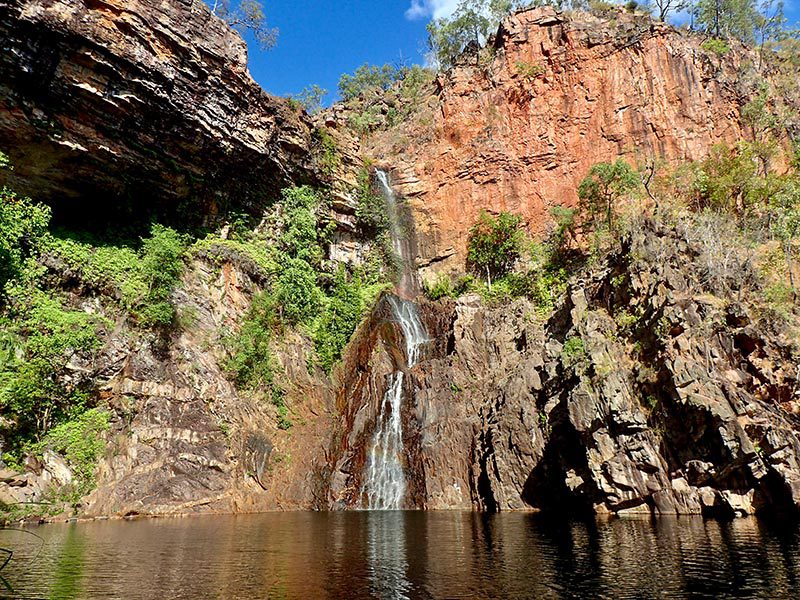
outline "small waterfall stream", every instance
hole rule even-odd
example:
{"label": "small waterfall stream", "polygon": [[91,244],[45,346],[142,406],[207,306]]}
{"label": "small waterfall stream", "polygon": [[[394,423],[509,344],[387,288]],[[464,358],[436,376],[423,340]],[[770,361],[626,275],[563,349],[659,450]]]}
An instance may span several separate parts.
{"label": "small waterfall stream", "polygon": [[[399,325],[405,340],[405,369],[400,368],[390,375],[388,387],[382,400],[373,441],[369,451],[362,494],[367,498],[366,507],[372,510],[397,510],[403,508],[406,491],[406,481],[404,469],[405,455],[403,443],[402,406],[406,376],[405,370],[412,368],[419,360],[421,346],[429,341],[416,304],[412,301],[403,297],[393,295],[387,297],[393,318]],[[392,243],[402,262],[402,273],[397,286],[398,294],[414,296],[417,288],[416,271],[414,267],[409,236],[403,231],[396,196],[391,187],[388,174],[379,170],[375,175],[381,187],[389,218]]]}

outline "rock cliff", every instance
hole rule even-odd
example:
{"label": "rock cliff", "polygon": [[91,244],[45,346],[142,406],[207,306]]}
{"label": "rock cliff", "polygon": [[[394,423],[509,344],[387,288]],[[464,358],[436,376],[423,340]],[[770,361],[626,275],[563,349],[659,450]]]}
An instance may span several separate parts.
{"label": "rock cliff", "polygon": [[[499,510],[535,508],[609,513],[702,514],[732,515],[800,508],[800,398],[797,331],[773,328],[747,304],[723,301],[707,276],[709,253],[685,224],[661,217],[643,222],[604,263],[572,281],[563,305],[545,321],[538,320],[535,307],[523,300],[505,307],[489,308],[476,296],[422,307],[432,339],[418,365],[410,371],[403,413],[409,507]],[[387,378],[398,363],[398,329],[381,306],[357,336],[344,369],[348,378],[339,395],[341,418],[332,454],[329,501],[334,508],[360,505],[363,468]],[[748,266],[742,263],[739,276],[746,280]]]}
{"label": "rock cliff", "polygon": [[285,100],[269,96],[252,80],[247,69],[247,48],[240,36],[212,14],[203,0],[4,0],[0,2],[0,34],[4,49],[0,62],[0,145],[17,166],[10,181],[13,188],[54,204],[57,219],[82,224],[99,219],[167,218],[184,223],[210,221],[220,209],[258,207],[288,183],[314,180],[310,149],[314,143],[309,120]]}
{"label": "rock cliff", "polygon": [[369,138],[364,153],[392,168],[396,186],[414,208],[420,249],[419,264],[438,272],[463,269],[467,232],[481,209],[506,210],[523,215],[532,233],[543,233],[550,222],[549,209],[557,205],[574,206],[578,184],[593,164],[622,156],[633,165],[651,160],[701,159],[715,143],[740,140],[746,133],[739,114],[743,102],[739,67],[747,55],[742,50],[719,57],[702,49],[701,38],[643,16],[617,11],[603,19],[583,13],[569,15],[545,8],[519,12],[503,22],[487,53],[464,55],[453,69],[438,76],[436,98],[432,110]]}

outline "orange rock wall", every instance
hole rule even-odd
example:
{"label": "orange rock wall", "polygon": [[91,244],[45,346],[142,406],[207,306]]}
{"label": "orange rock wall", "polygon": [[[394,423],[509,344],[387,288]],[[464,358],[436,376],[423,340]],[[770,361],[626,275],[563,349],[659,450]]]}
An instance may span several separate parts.
{"label": "orange rock wall", "polygon": [[[740,103],[735,86],[739,52],[726,56],[724,64],[701,49],[699,39],[647,18],[619,12],[610,22],[582,14],[568,19],[549,9],[536,9],[512,15],[501,27],[494,41],[497,51],[491,64],[482,69],[474,56],[439,78],[439,107],[435,114],[433,141],[409,144],[395,156],[378,156],[393,166],[395,183],[415,209],[422,273],[463,269],[467,233],[481,209],[514,211],[523,215],[532,234],[546,231],[551,206],[577,203],[576,187],[593,164],[623,156],[632,164],[654,157],[677,160],[702,158],[714,143],[737,140],[745,134],[739,116]],[[531,66],[542,73],[526,77],[519,65]]]}

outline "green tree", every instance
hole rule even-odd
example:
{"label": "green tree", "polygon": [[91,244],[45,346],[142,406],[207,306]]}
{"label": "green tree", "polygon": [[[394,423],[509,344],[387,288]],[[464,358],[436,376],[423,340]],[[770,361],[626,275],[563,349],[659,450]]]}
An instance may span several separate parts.
{"label": "green tree", "polygon": [[244,35],[248,33],[252,35],[258,43],[261,49],[266,50],[276,46],[279,30],[269,27],[262,3],[258,0],[240,0],[234,4],[229,0],[212,0],[211,8],[213,13],[225,21],[232,27]]}
{"label": "green tree", "polygon": [[690,1],[686,0],[653,0],[653,6],[659,20],[661,21],[665,21],[669,14],[681,11],[688,7]]}
{"label": "green tree", "polygon": [[475,271],[485,275],[489,287],[491,290],[492,279],[503,276],[510,272],[515,263],[519,259],[524,236],[521,217],[508,212],[502,212],[496,217],[484,210],[480,214],[478,220],[471,228],[469,234],[467,252],[468,263]]}
{"label": "green tree", "polygon": [[361,319],[364,309],[364,305],[360,290],[362,286],[361,278],[354,276],[349,281],[345,267],[341,264],[335,276],[329,304],[318,325],[314,338],[316,350],[319,357],[321,366],[329,373],[334,364],[340,359],[342,352],[352,335]]}
{"label": "green tree", "polygon": [[11,281],[23,278],[29,270],[27,267],[35,263],[40,250],[42,240],[46,234],[50,219],[50,209],[45,205],[34,203],[29,199],[20,197],[6,188],[1,188],[0,193],[0,302],[5,295],[5,288]]}
{"label": "green tree", "polygon": [[404,69],[400,69],[388,64],[380,66],[365,63],[356,70],[354,74],[343,74],[338,83],[338,90],[341,97],[346,102],[354,99],[369,91],[378,90],[387,90],[397,81],[403,79]]}
{"label": "green tree", "polygon": [[330,93],[325,89],[316,84],[314,84],[305,88],[299,93],[291,96],[291,99],[298,103],[310,114],[315,114],[321,111],[323,106],[323,99]]}
{"label": "green tree", "polygon": [[527,3],[516,0],[461,0],[451,17],[433,20],[428,26],[428,44],[432,54],[441,68],[449,68],[460,54],[469,46],[480,47],[489,37],[502,19],[512,11]]}
{"label": "green tree", "polygon": [[693,8],[695,23],[700,29],[717,38],[737,38],[746,42],[752,42],[754,38],[754,29],[756,25],[758,14],[755,5],[755,0],[697,0]]}
{"label": "green tree", "polygon": [[609,230],[613,228],[615,205],[623,195],[635,189],[640,183],[639,178],[629,164],[621,159],[619,159],[613,163],[603,162],[594,165],[579,186],[578,193],[581,209],[588,214],[594,222],[600,213],[605,216],[605,223]]}

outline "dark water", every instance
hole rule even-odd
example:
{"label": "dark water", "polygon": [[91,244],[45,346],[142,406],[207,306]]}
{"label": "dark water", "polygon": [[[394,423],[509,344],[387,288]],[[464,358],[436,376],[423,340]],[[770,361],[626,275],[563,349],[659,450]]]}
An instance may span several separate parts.
{"label": "dark water", "polygon": [[685,598],[800,598],[800,529],[795,525],[775,525],[753,520],[720,523],[696,518],[575,522],[524,514],[481,515],[465,513],[298,513],[235,517],[203,517],[186,519],[51,525],[31,529],[44,542],[29,534],[0,530],[0,546],[15,548],[16,556],[3,572],[7,597],[44,598],[190,598],[303,598]]}

